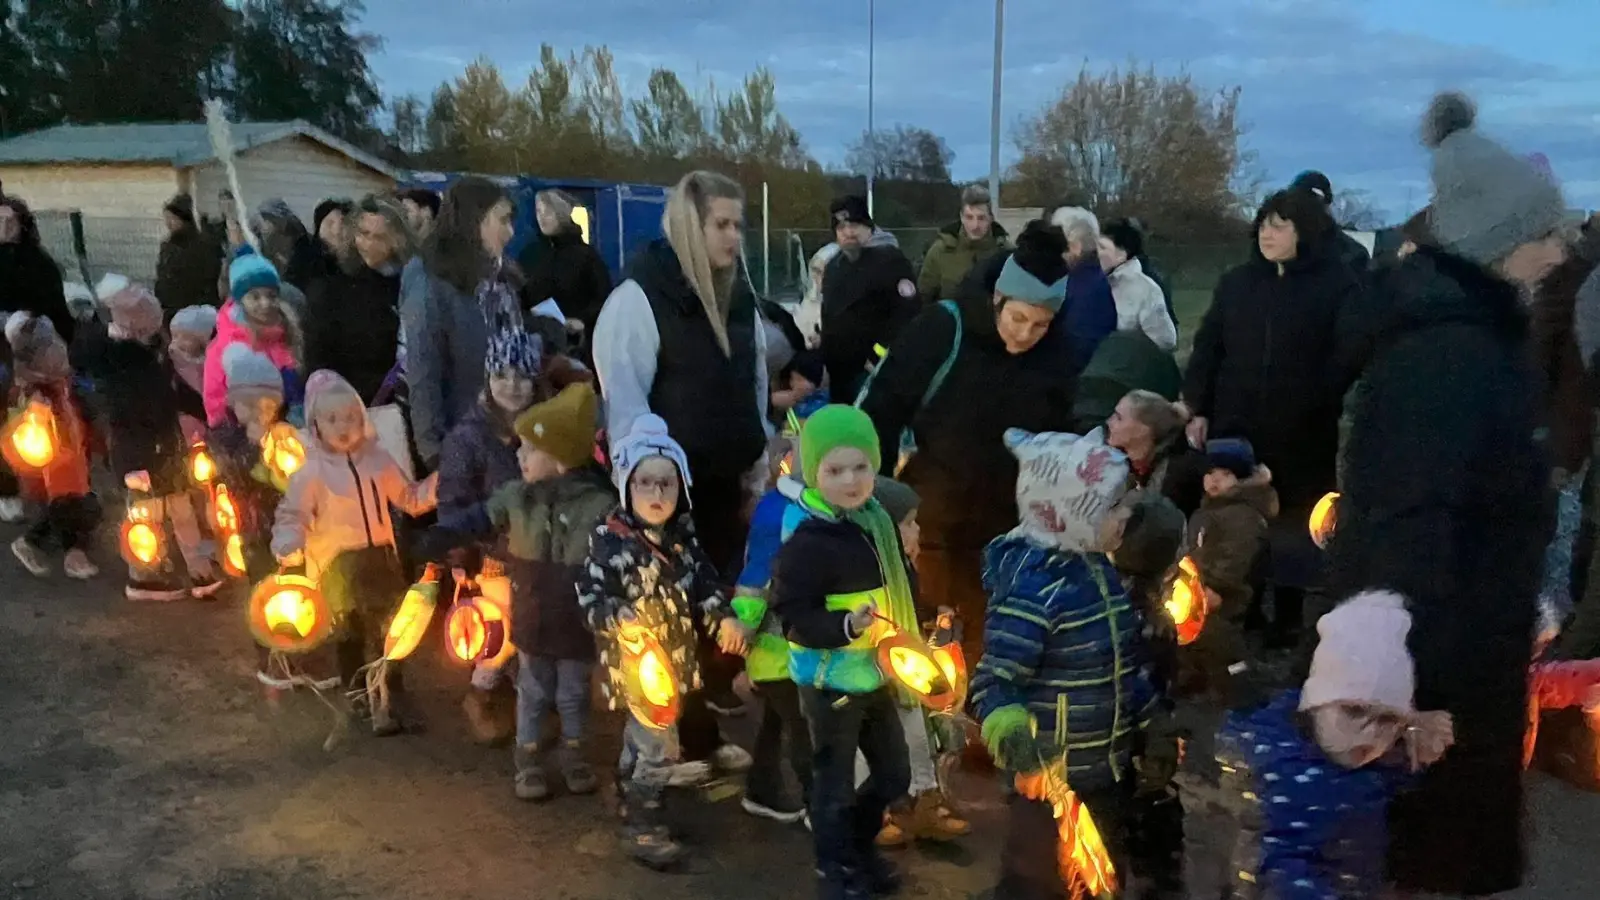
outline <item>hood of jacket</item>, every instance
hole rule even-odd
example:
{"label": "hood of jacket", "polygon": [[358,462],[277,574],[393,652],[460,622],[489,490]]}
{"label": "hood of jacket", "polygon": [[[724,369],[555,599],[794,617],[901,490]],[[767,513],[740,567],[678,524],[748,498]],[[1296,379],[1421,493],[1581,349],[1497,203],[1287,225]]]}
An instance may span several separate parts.
{"label": "hood of jacket", "polygon": [[1413,330],[1451,324],[1474,325],[1487,328],[1503,340],[1513,342],[1523,340],[1529,332],[1530,316],[1517,288],[1476,264],[1436,249],[1423,247],[1411,255],[1390,273],[1385,283],[1387,295],[1381,305],[1380,318],[1373,332],[1376,345],[1386,344]]}
{"label": "hood of jacket", "polygon": [[289,353],[287,329],[283,324],[256,328],[248,322],[243,307],[235,299],[228,299],[219,312],[214,342],[225,346],[237,342],[242,342],[267,355],[281,366],[285,364],[278,353]]}
{"label": "hood of jacket", "polygon": [[973,240],[967,236],[962,224],[959,220],[941,229],[935,239],[953,249],[968,247],[974,247],[980,250],[995,249],[1005,245],[1009,235],[1005,228],[997,221],[992,222],[990,230],[983,238]]}
{"label": "hood of jacket", "polygon": [[898,241],[894,234],[881,228],[875,228],[872,234],[863,246],[868,247],[899,247]]}
{"label": "hood of jacket", "polygon": [[1145,274],[1142,262],[1137,257],[1130,257],[1129,259],[1109,272],[1105,273],[1107,279],[1114,284],[1120,282],[1134,279]]}
{"label": "hood of jacket", "polygon": [[[700,298],[686,278],[676,252],[664,237],[651,242],[632,259],[625,280],[634,280],[647,296],[669,300],[685,315],[704,310]],[[746,305],[754,308],[755,302],[742,257],[735,263],[739,268],[733,279],[732,309],[737,310]]]}
{"label": "hood of jacket", "polygon": [[1021,522],[1010,534],[1041,546],[1077,552],[1099,552],[1105,549],[1100,529],[1119,499],[1128,491],[1130,467],[1125,453],[1106,444],[1103,429],[1095,429],[1085,436],[1063,433],[1031,434],[1020,429],[1009,429],[1003,439],[1020,466],[1015,496]]}
{"label": "hood of jacket", "polygon": [[343,460],[347,454],[337,453],[327,448],[317,428],[316,419],[318,413],[340,402],[352,402],[360,409],[363,431],[365,439],[355,452],[347,455],[353,458],[359,456],[368,448],[376,446],[376,432],[364,403],[356,390],[344,377],[330,370],[319,370],[308,379],[305,394],[304,407],[306,430],[313,439],[307,448],[308,456],[320,452]]}
{"label": "hood of jacket", "polygon": [[1279,511],[1279,502],[1277,494],[1271,483],[1271,472],[1264,466],[1258,466],[1257,471],[1248,479],[1238,482],[1234,487],[1223,493],[1214,497],[1209,497],[1204,501],[1204,505],[1211,508],[1223,506],[1239,505],[1248,506],[1269,521],[1275,518]]}

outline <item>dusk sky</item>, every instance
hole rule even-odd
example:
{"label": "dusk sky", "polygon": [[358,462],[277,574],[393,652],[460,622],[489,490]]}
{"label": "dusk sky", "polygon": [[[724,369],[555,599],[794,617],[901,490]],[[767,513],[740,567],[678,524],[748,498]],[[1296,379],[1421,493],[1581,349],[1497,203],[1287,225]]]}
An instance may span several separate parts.
{"label": "dusk sky", "polygon": [[[1084,63],[1096,69],[1136,61],[1166,72],[1185,70],[1208,87],[1241,86],[1247,148],[1255,151],[1271,183],[1284,183],[1303,168],[1321,168],[1341,189],[1363,189],[1394,218],[1427,200],[1427,159],[1415,136],[1419,113],[1435,90],[1458,87],[1479,100],[1479,127],[1521,152],[1544,152],[1574,207],[1600,208],[1600,0],[1126,0],[1092,3],[1075,0],[1007,0],[1003,154],[1013,159],[1012,126],[1050,101]],[[482,53],[499,63],[513,87],[520,85],[544,41],[564,50],[605,43],[614,52],[625,91],[638,92],[653,66],[673,67],[693,89],[711,80],[724,89],[761,64],[774,71],[782,110],[802,134],[809,152],[828,165],[842,162],[846,145],[865,128],[867,100],[867,0],[449,0],[370,0],[364,26],[387,41],[372,61],[387,93],[428,92]],[[955,175],[973,180],[987,176],[993,17],[992,0],[876,0],[876,114],[879,127],[901,123],[925,127],[945,137],[956,154]]]}

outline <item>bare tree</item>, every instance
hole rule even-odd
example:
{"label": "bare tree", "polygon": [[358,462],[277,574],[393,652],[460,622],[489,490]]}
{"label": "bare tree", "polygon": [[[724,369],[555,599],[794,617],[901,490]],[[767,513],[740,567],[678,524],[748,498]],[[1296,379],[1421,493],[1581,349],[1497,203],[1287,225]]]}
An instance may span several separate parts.
{"label": "bare tree", "polygon": [[1333,217],[1340,227],[1348,230],[1370,231],[1379,229],[1385,224],[1386,218],[1385,213],[1373,203],[1366,191],[1357,190],[1340,190],[1336,194],[1330,210]]}
{"label": "bare tree", "polygon": [[950,167],[956,157],[944,139],[924,128],[902,125],[870,133],[865,132],[849,147],[845,166],[853,173],[882,180],[899,180],[943,184],[951,183]]}

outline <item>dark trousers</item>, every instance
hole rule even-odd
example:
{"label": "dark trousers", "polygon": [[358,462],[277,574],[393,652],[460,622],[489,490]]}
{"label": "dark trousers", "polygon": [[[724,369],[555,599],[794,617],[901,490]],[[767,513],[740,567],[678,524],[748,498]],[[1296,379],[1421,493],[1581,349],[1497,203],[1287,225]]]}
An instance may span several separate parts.
{"label": "dark trousers", "polygon": [[[1057,827],[1050,804],[1014,794],[1009,798],[1007,837],[1002,853],[1000,878],[994,896],[1008,900],[1067,900],[1057,860]],[[1117,872],[1119,886],[1125,885],[1129,871],[1128,840],[1131,788],[1118,787],[1080,796],[1088,807]]]}
{"label": "dark trousers", "polygon": [[916,567],[921,598],[925,607],[949,606],[956,611],[962,622],[962,650],[969,667],[975,667],[982,654],[988,597],[983,588],[981,568],[983,545],[968,542],[969,534],[942,535],[924,526],[920,540],[921,548]]}
{"label": "dark trousers", "polygon": [[[891,693],[885,688],[866,694],[851,694],[802,686],[798,688],[801,708],[807,721],[813,752],[810,810],[817,867],[827,880],[841,880],[864,865],[874,852],[874,841],[889,805],[909,790],[910,768],[902,726]],[[855,784],[855,756],[858,750],[864,755],[871,774],[858,790]]]}
{"label": "dark trousers", "polygon": [[[730,477],[706,471],[691,458],[690,465],[695,477],[691,492],[697,539],[726,582],[731,584],[743,555],[748,529],[744,514],[744,490],[739,476]],[[715,635],[702,634],[698,645],[703,691],[685,697],[685,707],[679,723],[679,733],[684,759],[691,761],[704,761],[722,744],[717,716],[704,705],[706,696],[729,702],[733,683],[742,667],[741,658],[722,653],[716,644]]]}
{"label": "dark trousers", "polygon": [[85,550],[92,546],[93,534],[100,522],[101,512],[98,500],[92,495],[55,498],[48,502],[39,517],[26,533],[27,542],[42,550],[66,552],[74,549]]}
{"label": "dark trousers", "polygon": [[812,790],[812,748],[807,722],[801,710],[799,689],[791,680],[757,683],[754,688],[763,701],[763,711],[754,746],[752,767],[748,775],[746,795],[753,801],[774,808],[783,796],[782,761],[787,757],[802,791],[802,797],[809,798]]}

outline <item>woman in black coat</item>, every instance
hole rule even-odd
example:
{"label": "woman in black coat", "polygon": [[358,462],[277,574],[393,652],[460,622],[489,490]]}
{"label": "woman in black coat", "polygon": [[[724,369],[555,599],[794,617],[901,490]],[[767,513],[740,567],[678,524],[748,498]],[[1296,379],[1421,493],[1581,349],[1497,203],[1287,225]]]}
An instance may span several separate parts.
{"label": "woman in black coat", "polygon": [[1305,191],[1283,191],[1270,196],[1257,215],[1255,258],[1223,275],[1198,330],[1184,382],[1183,399],[1193,417],[1188,434],[1197,447],[1209,438],[1238,437],[1250,439],[1261,462],[1270,468],[1283,510],[1274,524],[1275,639],[1287,644],[1300,625],[1304,590],[1317,582],[1320,554],[1310,540],[1305,523],[1318,499],[1336,489],[1339,428],[1343,396],[1355,376],[1336,339],[1342,309],[1360,302],[1362,285],[1347,266],[1326,254],[1328,231],[1335,227],[1321,201]]}
{"label": "woman in black coat", "polygon": [[554,299],[569,321],[582,322],[585,336],[592,334],[601,308],[612,288],[611,274],[598,252],[584,239],[581,228],[573,221],[574,199],[559,190],[545,190],[536,195],[535,210],[539,233],[519,255],[518,262],[527,280],[523,290],[524,308],[529,309],[548,299]]}
{"label": "woman in black coat", "polygon": [[371,195],[356,205],[345,221],[350,233],[346,254],[335,272],[312,283],[304,324],[306,372],[327,368],[345,377],[369,406],[396,362],[400,325],[398,309],[401,271],[416,251],[404,213],[390,202]]}
{"label": "woman in black coat", "polygon": [[[49,319],[59,335],[70,344],[76,325],[65,299],[61,271],[57,263],[43,247],[36,219],[26,204],[18,197],[0,195],[0,310],[11,312],[25,311]],[[9,346],[5,346],[5,359],[9,363]]]}

